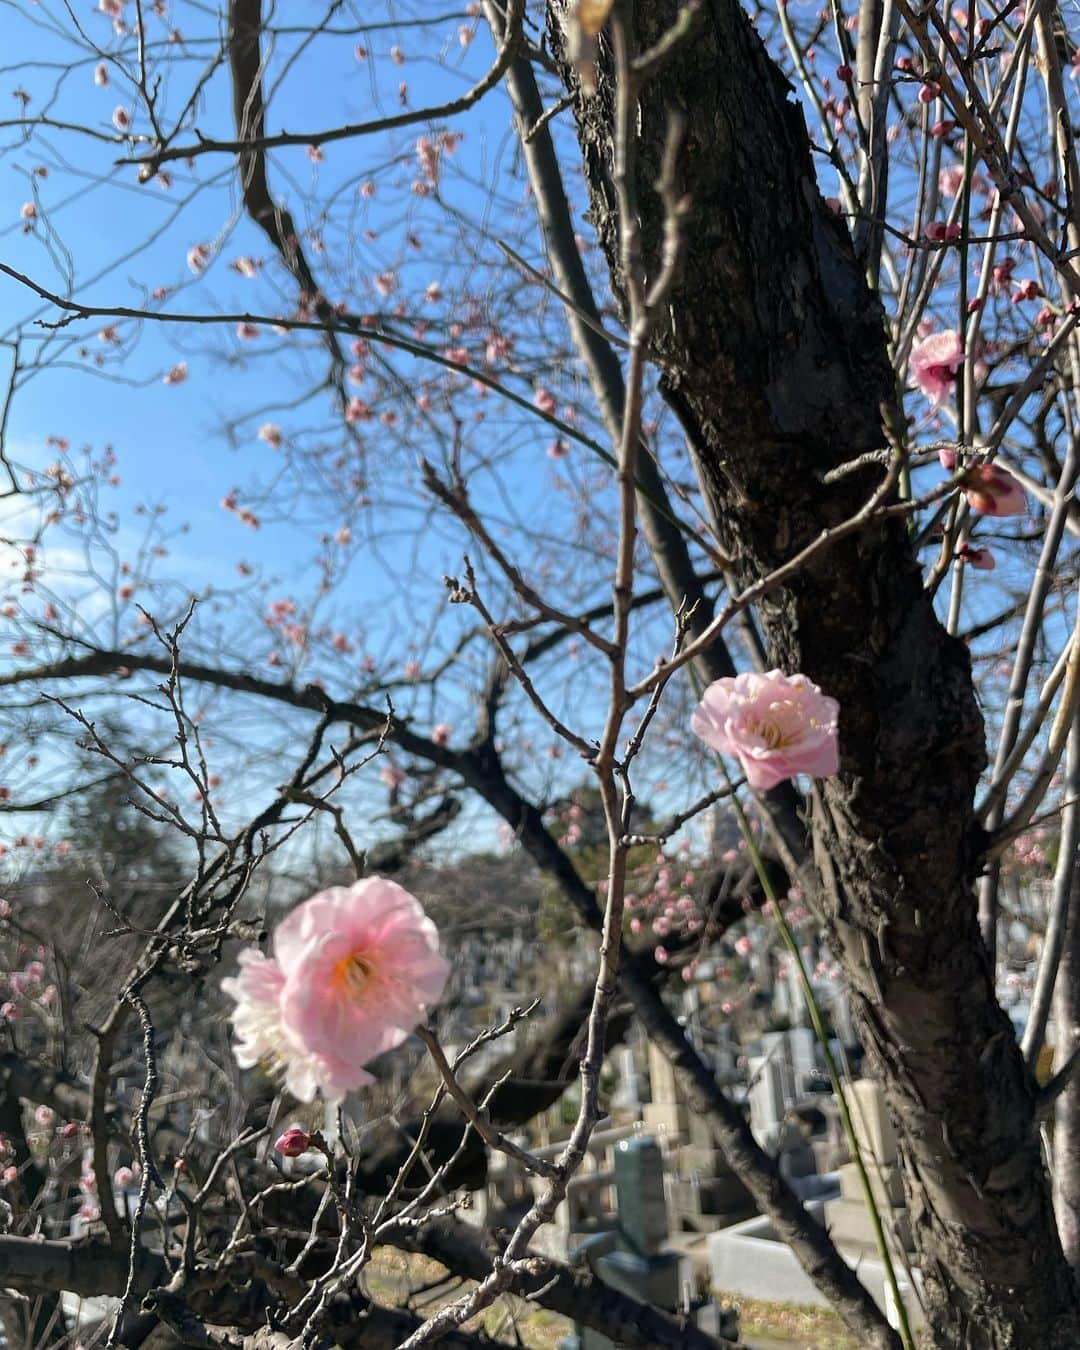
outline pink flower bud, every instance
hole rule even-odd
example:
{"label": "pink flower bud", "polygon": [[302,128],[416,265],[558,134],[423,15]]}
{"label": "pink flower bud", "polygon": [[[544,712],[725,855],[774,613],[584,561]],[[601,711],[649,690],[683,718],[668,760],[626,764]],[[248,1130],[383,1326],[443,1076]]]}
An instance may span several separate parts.
{"label": "pink flower bud", "polygon": [[286,1130],[275,1142],[273,1146],[274,1150],[285,1157],[296,1157],[311,1149],[311,1136],[301,1128],[294,1126]]}
{"label": "pink flower bud", "polygon": [[1027,501],[1023,490],[1018,482],[1008,471],[995,464],[980,464],[969,469],[962,480],[966,498],[972,509],[982,514],[999,517],[1025,514],[1027,510]]}
{"label": "pink flower bud", "polygon": [[979,570],[994,570],[996,562],[992,552],[989,548],[974,548],[967,544],[963,544],[957,551],[957,556],[967,564]]}
{"label": "pink flower bud", "polygon": [[1015,304],[1035,299],[1041,295],[1041,289],[1037,281],[1033,279],[1029,279],[1020,283],[1011,297],[1011,303]]}

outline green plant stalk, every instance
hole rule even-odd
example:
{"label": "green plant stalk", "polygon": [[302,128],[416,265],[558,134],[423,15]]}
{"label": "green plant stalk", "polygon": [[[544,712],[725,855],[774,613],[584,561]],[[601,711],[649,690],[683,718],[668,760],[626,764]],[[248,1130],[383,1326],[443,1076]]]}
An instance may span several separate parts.
{"label": "green plant stalk", "polygon": [[[915,1350],[915,1344],[908,1319],[906,1306],[901,1296],[892,1257],[848,1106],[819,1005],[803,961],[798,945],[783,913],[762,860],[744,809],[737,795],[733,792],[732,799],[740,828],[761,886],[772,907],[772,916],[785,947],[794,960],[816,1037],[821,1047],[850,1151],[857,1169],[865,1202],[870,1215],[876,1241],[896,1307],[901,1338],[906,1350]],[[731,785],[725,764],[722,770]]]}
{"label": "green plant stalk", "polygon": [[[850,1152],[856,1166],[865,1203],[870,1216],[876,1242],[896,1308],[900,1334],[905,1350],[915,1350],[915,1342],[908,1318],[906,1305],[901,1296],[891,1253],[854,1127],[838,1069],[832,1053],[821,1010],[805,967],[799,947],[783,913],[759,851],[743,806],[733,784],[722,755],[717,752],[715,756],[729,788],[739,827],[763,891],[772,908],[772,917],[786,949],[793,958],[817,1040],[821,1048]],[[691,667],[690,678],[698,698],[702,698],[703,690],[698,673]]]}

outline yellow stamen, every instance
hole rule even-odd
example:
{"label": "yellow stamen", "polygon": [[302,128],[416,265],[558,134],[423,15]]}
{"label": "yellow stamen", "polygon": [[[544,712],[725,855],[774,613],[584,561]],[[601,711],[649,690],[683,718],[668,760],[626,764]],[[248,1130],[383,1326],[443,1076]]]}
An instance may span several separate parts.
{"label": "yellow stamen", "polygon": [[358,1000],[362,997],[370,972],[370,967],[364,956],[359,953],[354,953],[338,962],[334,972],[333,983],[336,989],[344,986],[344,991],[347,996]]}

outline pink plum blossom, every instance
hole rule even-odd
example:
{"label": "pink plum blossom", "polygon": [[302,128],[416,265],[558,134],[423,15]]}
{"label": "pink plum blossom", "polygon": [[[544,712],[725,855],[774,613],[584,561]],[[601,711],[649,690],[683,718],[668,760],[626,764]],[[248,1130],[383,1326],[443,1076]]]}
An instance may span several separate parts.
{"label": "pink plum blossom", "polygon": [[999,517],[1025,514],[1027,510],[1027,501],[1023,490],[1015,478],[1006,470],[995,464],[982,464],[971,467],[965,474],[962,481],[967,500],[973,510],[982,514]]}
{"label": "pink plum blossom", "polygon": [[324,1060],[331,1080],[342,1090],[368,1078],[361,1067],[377,1055],[402,1043],[423,1015],[424,1008],[440,999],[450,968],[439,952],[437,930],[413,896],[393,882],[372,876],[346,888],[329,888],[302,904],[279,925],[274,936],[274,951],[286,979],[280,1001],[285,1030]]}
{"label": "pink plum blossom", "polygon": [[964,180],[964,172],[962,167],[958,165],[949,165],[939,170],[938,183],[938,188],[940,196],[955,197],[959,192]]}
{"label": "pink plum blossom", "polygon": [[932,333],[913,347],[910,359],[910,373],[913,380],[934,406],[940,405],[950,394],[956,375],[963,361],[963,350],[961,336],[955,329],[937,333]]}
{"label": "pink plum blossom", "polygon": [[239,976],[222,982],[224,991],[238,1003],[232,1014],[238,1063],[247,1068],[261,1061],[283,1072],[287,1088],[302,1101],[311,1101],[318,1090],[331,1099],[372,1081],[364,1066],[377,1056],[401,1044],[424,1015],[424,1009],[440,999],[450,968],[439,952],[437,931],[414,897],[392,881],[371,876],[347,888],[335,887],[318,893],[292,911],[274,932],[272,959],[251,948],[241,953]]}
{"label": "pink plum blossom", "polygon": [[167,385],[177,385],[182,383],[188,378],[188,366],[186,361],[180,361],[163,376],[163,383]]}
{"label": "pink plum blossom", "polygon": [[348,423],[353,424],[363,421],[370,421],[373,415],[369,405],[361,398],[354,396],[349,401],[345,411],[345,418]]}
{"label": "pink plum blossom", "polygon": [[438,148],[425,136],[420,136],[416,142],[416,153],[419,169],[427,183],[432,186],[437,186],[439,174],[439,155]]}
{"label": "pink plum blossom", "polygon": [[713,749],[738,758],[752,788],[765,791],[801,772],[823,778],[839,771],[838,725],[839,705],[802,674],[788,676],[776,669],[765,674],[747,673],[720,679],[709,686],[691,719],[692,730]]}

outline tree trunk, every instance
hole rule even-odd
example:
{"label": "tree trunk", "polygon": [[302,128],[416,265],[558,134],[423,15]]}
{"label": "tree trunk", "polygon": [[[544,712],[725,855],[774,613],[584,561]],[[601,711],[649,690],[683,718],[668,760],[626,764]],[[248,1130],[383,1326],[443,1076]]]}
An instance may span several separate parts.
{"label": "tree trunk", "polygon": [[[930,1343],[944,1347],[1048,1347],[1080,1344],[1080,1307],[1057,1236],[1039,1144],[1034,1086],[994,992],[993,975],[978,933],[973,888],[985,845],[971,806],[986,750],[965,646],[945,633],[932,611],[904,521],[895,517],[834,543],[761,601],[760,614],[773,657],[786,671],[802,671],[841,702],[842,768],[816,795],[812,833],[822,884],[816,906],[846,972],[866,1046],[900,1132],[914,1236],[927,1289]],[[802,113],[735,0],[707,0],[704,19],[639,99],[637,152],[641,185],[659,178],[669,107],[687,119],[679,166],[680,187],[691,197],[685,265],[653,347],[666,395],[688,431],[722,536],[744,584],[758,579],[861,507],[881,477],[872,469],[823,484],[825,471],[887,441],[882,423],[898,424],[881,307],[864,285],[847,233],[817,192]],[[607,167],[613,155],[611,64],[603,47],[599,94],[585,99],[569,74],[596,227],[620,297],[618,225]],[[679,12],[676,0],[635,6],[635,49],[651,47]],[[638,206],[648,259],[660,258],[663,215],[660,199],[643,188]],[[558,51],[563,37],[553,6],[551,36]]]}
{"label": "tree trunk", "polygon": [[[1059,1234],[1066,1258],[1076,1277],[1080,1277],[1080,1074],[1073,1073],[1069,1085],[1055,1103],[1053,1136],[1054,1202]],[[1077,911],[1076,899],[1080,892],[1079,866],[1073,873],[1072,899],[1055,991],[1054,1013],[1057,1036],[1055,1051],[1055,1069],[1060,1070],[1080,1048],[1080,915]]]}

